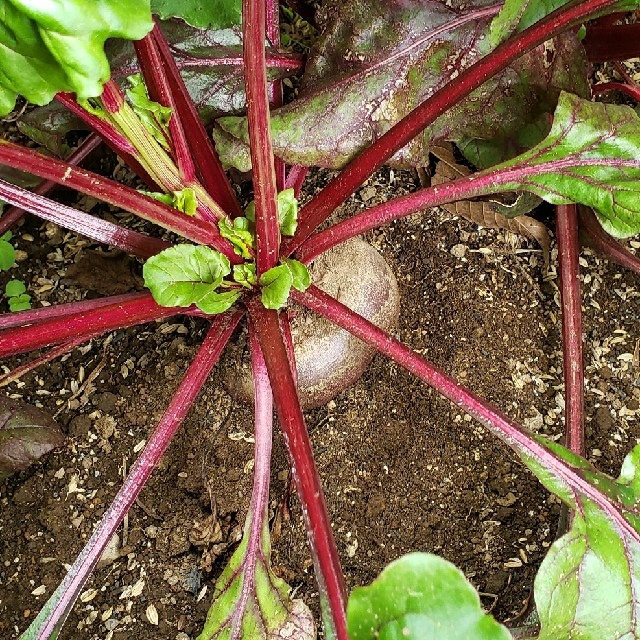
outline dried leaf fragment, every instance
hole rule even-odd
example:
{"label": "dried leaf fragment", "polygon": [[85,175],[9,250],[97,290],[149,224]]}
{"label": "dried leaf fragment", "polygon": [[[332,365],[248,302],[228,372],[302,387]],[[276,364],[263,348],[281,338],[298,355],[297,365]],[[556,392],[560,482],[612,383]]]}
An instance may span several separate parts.
{"label": "dried leaf fragment", "polygon": [[45,454],[62,445],[64,441],[64,437],[59,427],[52,417],[45,412],[19,400],[0,395],[0,482],[13,473],[25,469]]}

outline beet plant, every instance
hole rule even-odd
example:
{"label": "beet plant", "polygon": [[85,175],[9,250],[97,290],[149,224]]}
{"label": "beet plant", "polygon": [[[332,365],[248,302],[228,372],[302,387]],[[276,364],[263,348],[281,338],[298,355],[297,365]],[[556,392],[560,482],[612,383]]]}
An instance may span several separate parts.
{"label": "beet plant", "polygon": [[[0,61],[0,111],[10,112],[18,95],[41,105],[55,98],[94,132],[64,161],[0,140],[0,164],[44,180],[32,191],[0,179],[0,198],[13,206],[0,219],[1,234],[25,212],[144,259],[145,292],[29,310],[0,316],[0,353],[3,357],[51,346],[32,363],[37,366],[102,333],[179,314],[197,314],[211,323],[207,334],[173,398],[101,522],[53,595],[22,638],[54,638],[104,549],[167,448],[240,321],[247,320],[255,403],[255,458],[254,487],[242,541],[219,579],[200,640],[219,638],[316,637],[310,611],[270,569],[267,505],[273,411],[283,431],[318,582],[325,638],[510,638],[511,632],[482,611],[478,595],[455,567],[436,557],[417,553],[392,563],[372,586],[355,589],[347,602],[344,580],[300,403],[288,315],[281,312],[292,300],[330,320],[431,386],[501,439],[572,513],[570,528],[551,548],[536,577],[535,597],[540,626],[527,632],[542,639],[640,637],[638,583],[640,574],[639,447],[630,452],[616,481],[597,470],[582,457],[584,416],[577,235],[579,226],[601,252],[638,270],[638,261],[608,237],[625,238],[640,232],[640,119],[631,107],[590,102],[582,30],[593,43],[588,21],[639,8],[640,2],[628,0],[465,2],[458,1],[366,2],[335,8],[309,60],[298,98],[270,114],[270,106],[283,103],[277,70],[300,68],[294,59],[279,52],[277,4],[255,0],[210,3],[209,13],[197,3],[158,1],[151,7],[163,18],[178,16],[202,29],[189,42],[200,54],[189,53],[182,25],[182,46],[170,45],[146,0],[68,0],[46,4],[9,0],[2,13],[3,57]],[[522,215],[541,199],[557,206],[557,229],[562,288],[567,424],[566,447],[528,431],[383,330],[314,285],[307,265],[329,249],[366,231],[423,209],[472,198],[519,193],[510,215]],[[403,166],[426,164],[430,147],[443,140],[453,141],[478,171],[389,201],[319,230],[337,207],[388,160]],[[233,78],[244,75],[247,116],[228,115],[215,122],[215,148],[183,77],[221,64]],[[175,233],[181,240],[174,245],[62,204],[46,196],[56,183],[116,206]],[[76,166],[102,140],[137,173],[147,188],[138,191]],[[309,164],[342,169],[329,185],[298,211],[296,196]],[[230,165],[252,174],[254,202],[243,210],[224,170]],[[216,30],[231,26],[241,18],[242,54],[233,56],[215,37]],[[113,76],[102,46],[109,37],[135,41],[135,59],[120,50],[112,56]],[[597,23],[611,41],[627,30],[609,19]],[[212,106],[198,99],[201,112]]]}

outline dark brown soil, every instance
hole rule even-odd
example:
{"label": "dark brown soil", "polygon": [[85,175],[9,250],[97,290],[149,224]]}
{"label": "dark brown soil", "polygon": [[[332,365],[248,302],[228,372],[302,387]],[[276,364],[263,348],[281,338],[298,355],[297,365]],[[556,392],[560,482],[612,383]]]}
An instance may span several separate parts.
{"label": "dark brown soil", "polygon": [[[380,356],[375,358],[360,382],[306,416],[349,588],[370,582],[388,562],[411,550],[438,552],[461,568],[482,594],[483,604],[503,621],[518,614],[526,604],[537,567],[556,532],[559,505],[504,446],[441,397]],[[68,435],[66,446],[0,487],[0,637],[17,638],[54,590],[108,504],[170,398],[201,339],[205,323],[180,317],[167,322],[116,332],[30,374],[2,391],[52,411]],[[406,219],[369,237],[394,269],[404,301],[397,336],[516,419],[535,430],[559,438],[564,427],[558,282],[554,271],[545,281],[539,251],[515,236],[476,227],[435,209]],[[253,451],[251,410],[228,396],[215,374],[128,518],[112,558],[94,574],[61,635],[61,639],[140,640],[186,640],[197,636],[206,614],[214,582],[239,537],[249,499]],[[587,455],[604,470],[617,475],[623,457],[640,438],[638,279],[583,251],[587,387]],[[38,304],[116,292],[103,271],[110,263],[89,244],[30,217],[16,233],[20,264],[9,275],[23,278]],[[282,508],[288,482],[288,466],[282,440],[277,436],[272,469],[273,562],[277,572],[317,611],[317,599],[301,516],[295,496],[290,511]],[[414,188],[412,175],[385,170],[370,180],[345,206],[342,215]],[[125,290],[137,287],[139,266],[115,260]],[[159,614],[157,627],[149,622],[151,604]],[[316,188],[328,174],[315,176]],[[3,363],[11,368],[26,358]]]}

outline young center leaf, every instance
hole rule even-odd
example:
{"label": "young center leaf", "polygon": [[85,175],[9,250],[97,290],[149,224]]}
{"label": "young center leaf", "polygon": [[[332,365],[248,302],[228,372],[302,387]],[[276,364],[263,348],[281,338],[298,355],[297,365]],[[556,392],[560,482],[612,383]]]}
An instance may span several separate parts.
{"label": "young center leaf", "polygon": [[440,640],[510,640],[511,636],[507,629],[483,611],[478,594],[459,569],[445,559],[426,553],[411,553],[393,562],[385,568],[377,579],[368,587],[355,587],[349,599],[347,609],[349,640],[394,640],[402,638],[436,638]]}
{"label": "young center leaf", "polygon": [[56,422],[46,413],[21,401],[0,395],[0,482],[12,474],[25,468],[53,449],[62,445],[64,441],[64,436]]}
{"label": "young center leaf", "polygon": [[140,39],[153,27],[149,0],[66,0],[62,2],[34,2],[30,0],[12,0],[3,3],[0,15],[0,116],[10,112],[18,95],[24,96],[30,103],[47,104],[58,91],[75,92],[80,99],[101,95],[103,84],[109,79],[110,69],[104,50],[105,39],[111,38]]}
{"label": "young center leaf", "polygon": [[219,252],[204,246],[181,244],[166,250],[150,258],[143,267],[143,278],[157,303],[163,306],[172,306],[187,307],[193,304],[206,313],[214,314],[221,313],[231,307],[241,294],[240,290],[234,289],[218,292],[217,290],[223,283],[223,278],[231,272],[229,260]]}
{"label": "young center leaf", "polygon": [[627,106],[595,103],[564,92],[560,96],[550,133],[542,142],[516,158],[491,168],[492,175],[506,170],[502,176],[495,175],[495,183],[500,183],[500,190],[524,190],[534,193],[553,204],[579,203],[593,207],[601,224],[608,233],[619,238],[625,238],[640,232],[640,119],[633,109]]}
{"label": "young center leaf", "polygon": [[[640,461],[640,446],[636,446],[624,461],[620,477],[616,481],[596,471],[585,461],[555,443],[547,442],[547,446],[560,458],[581,472],[586,481],[596,486],[613,499],[613,503],[606,509],[578,492],[569,492],[562,482],[537,461],[522,459],[546,486],[575,510],[571,530],[555,542],[545,558],[535,579],[535,599],[541,623],[540,640],[555,640],[575,637],[584,640],[601,640],[605,638],[633,639],[640,637],[640,514],[640,476],[638,468]],[[625,529],[619,525],[625,521]]]}
{"label": "young center leaf", "polygon": [[270,309],[279,309],[285,305],[289,297],[291,286],[300,291],[304,291],[311,285],[311,278],[306,266],[298,261],[284,258],[283,263],[265,272],[259,279],[259,283],[262,288],[261,298],[264,306]]}

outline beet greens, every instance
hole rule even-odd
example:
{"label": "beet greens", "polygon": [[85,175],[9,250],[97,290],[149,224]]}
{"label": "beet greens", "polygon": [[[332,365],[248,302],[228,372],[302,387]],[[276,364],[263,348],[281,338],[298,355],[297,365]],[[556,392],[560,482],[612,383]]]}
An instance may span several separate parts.
{"label": "beet greens", "polygon": [[[355,589],[349,600],[298,395],[288,316],[278,312],[291,298],[353,334],[440,392],[512,448],[540,481],[572,510],[571,528],[551,548],[534,584],[541,639],[625,637],[639,637],[640,601],[635,588],[640,572],[640,486],[636,477],[640,447],[630,453],[616,482],[582,459],[584,407],[578,267],[578,225],[607,256],[637,269],[638,261],[610,239],[640,234],[640,120],[633,108],[590,102],[585,50],[577,33],[590,19],[640,9],[640,1],[624,0],[467,2],[435,0],[346,3],[335,9],[308,61],[298,97],[282,107],[281,77],[300,70],[300,58],[279,52],[278,6],[271,0],[217,0],[206,13],[195,1],[153,0],[151,10],[162,18],[180,17],[190,24],[153,22],[148,0],[101,0],[69,0],[34,10],[29,2],[11,0],[2,24],[13,39],[10,59],[0,61],[0,113],[10,112],[18,94],[40,105],[56,100],[74,115],[71,126],[94,131],[66,161],[0,140],[0,164],[44,180],[33,191],[0,178],[0,198],[13,206],[0,220],[3,233],[26,212],[144,259],[146,291],[0,316],[0,356],[52,347],[25,367],[36,366],[106,332],[184,313],[206,317],[211,328],[169,405],[103,519],[61,584],[21,638],[55,638],[98,559],[181,425],[237,324],[247,318],[255,389],[255,476],[243,540],[216,584],[214,600],[199,640],[222,638],[316,637],[310,611],[270,569],[267,506],[273,408],[285,436],[294,480],[304,516],[319,591],[325,637],[345,640],[438,634],[443,638],[509,638],[510,631],[482,612],[477,594],[457,569],[437,557],[417,553],[391,564],[371,587]],[[305,264],[342,241],[419,210],[470,198],[525,191],[556,206],[562,285],[565,380],[568,398],[566,448],[526,430],[406,346],[313,285]],[[337,207],[383,164],[426,166],[430,147],[444,140],[454,141],[478,172],[389,201],[318,231]],[[185,241],[175,246],[56,202],[47,196],[56,183],[107,202],[177,234]],[[138,191],[76,166],[101,140],[111,147],[145,182],[148,190]],[[296,197],[309,164],[342,168],[337,178],[298,211]],[[254,203],[243,211],[224,169],[252,170]],[[31,116],[40,137],[62,151],[62,142],[39,115]],[[110,41],[112,77],[102,46],[107,38],[134,40],[135,56],[128,42]],[[595,24],[610,42],[616,22]],[[215,120],[215,148],[206,131],[213,116]],[[591,57],[604,60],[602,47]]]}

